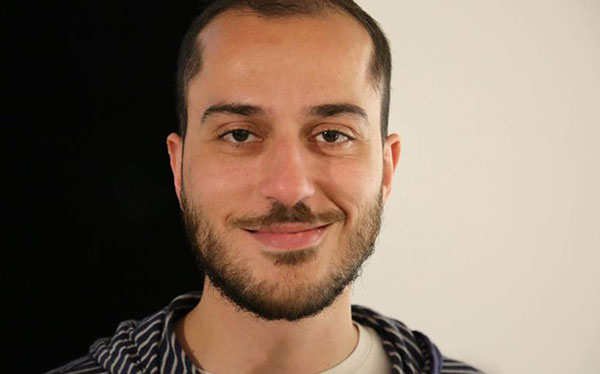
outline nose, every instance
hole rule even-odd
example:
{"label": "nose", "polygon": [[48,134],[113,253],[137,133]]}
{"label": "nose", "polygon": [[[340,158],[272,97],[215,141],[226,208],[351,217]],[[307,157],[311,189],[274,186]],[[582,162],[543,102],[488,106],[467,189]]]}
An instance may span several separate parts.
{"label": "nose", "polygon": [[314,186],[310,176],[310,169],[305,156],[303,154],[303,147],[300,141],[296,141],[289,139],[274,143],[265,156],[265,161],[263,174],[263,178],[260,185],[260,193],[265,197],[271,200],[275,200],[284,205],[290,207],[314,194]]}

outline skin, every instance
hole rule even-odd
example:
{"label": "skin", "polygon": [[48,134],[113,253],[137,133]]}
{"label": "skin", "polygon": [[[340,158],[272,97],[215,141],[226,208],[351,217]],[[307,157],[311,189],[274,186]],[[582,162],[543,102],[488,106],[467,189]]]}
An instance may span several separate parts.
{"label": "skin", "polygon": [[[226,247],[237,252],[230,254],[245,264],[256,279],[281,286],[274,291],[272,297],[283,297],[307,282],[322,279],[333,269],[347,249],[342,238],[354,229],[365,205],[381,192],[384,203],[390,194],[393,176],[400,154],[400,140],[397,134],[390,134],[382,145],[379,125],[381,96],[369,73],[372,44],[367,32],[349,16],[333,13],[318,17],[298,16],[266,20],[248,12],[231,11],[218,16],[201,33],[204,60],[201,72],[190,82],[188,94],[188,130],[184,141],[175,133],[168,135],[167,142],[176,193],[181,202],[183,179],[187,198],[195,207],[202,207],[202,212]],[[345,359],[356,346],[358,335],[352,323],[349,287],[327,308],[317,315],[296,321],[266,321],[241,310],[226,299],[206,279],[202,298],[197,306],[176,325],[177,338],[196,365],[214,373],[316,373],[334,366]],[[296,266],[276,266],[272,260],[262,254],[263,246],[242,230],[231,226],[230,219],[244,215],[259,216],[268,211],[273,200],[290,207],[302,200],[315,212],[338,210],[346,215],[345,222],[337,222],[328,227],[315,260]],[[247,115],[216,113],[203,119],[206,108],[226,102],[242,103],[261,107],[265,113]],[[307,113],[307,108],[330,103],[347,103],[363,108],[367,118],[352,113],[324,116]],[[220,136],[233,129],[245,129],[251,132],[244,146],[235,146],[233,135]],[[327,130],[335,130],[350,137],[340,136],[335,144],[328,143],[322,133]]]}

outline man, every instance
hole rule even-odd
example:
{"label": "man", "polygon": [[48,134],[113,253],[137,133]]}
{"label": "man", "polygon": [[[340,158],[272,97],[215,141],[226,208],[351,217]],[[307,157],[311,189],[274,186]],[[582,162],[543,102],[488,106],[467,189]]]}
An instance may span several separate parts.
{"label": "man", "polygon": [[176,191],[190,240],[205,278],[202,292],[182,295],[163,310],[141,321],[123,321],[114,336],[96,341],[88,355],[51,373],[472,373],[478,371],[458,361],[443,358],[433,343],[424,335],[367,308],[351,305],[349,287],[372,252],[379,231],[382,209],[391,191],[393,175],[401,153],[398,134],[387,135],[391,62],[388,44],[376,22],[350,0],[276,1],[229,1],[214,1],[192,24],[181,45],[178,76],[180,130],[168,136],[167,143]]}

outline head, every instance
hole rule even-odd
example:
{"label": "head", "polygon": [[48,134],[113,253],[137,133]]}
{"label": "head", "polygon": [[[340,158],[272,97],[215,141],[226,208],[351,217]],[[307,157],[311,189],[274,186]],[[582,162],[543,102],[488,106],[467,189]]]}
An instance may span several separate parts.
{"label": "head", "polygon": [[397,134],[387,135],[387,119],[389,104],[390,57],[387,42],[375,22],[351,1],[286,1],[282,0],[238,1],[215,1],[194,21],[182,44],[179,63],[180,134],[170,134],[167,141],[176,190],[182,209],[186,228],[209,287],[217,289],[223,297],[241,309],[268,320],[295,320],[314,315],[331,305],[357,276],[363,263],[372,254],[380,226],[383,207],[390,193],[392,178],[401,151]]}
{"label": "head", "polygon": [[198,37],[201,31],[217,16],[227,11],[236,10],[242,10],[251,11],[262,17],[275,19],[280,18],[299,16],[321,16],[329,12],[336,12],[351,17],[365,29],[371,39],[373,50],[369,64],[371,81],[381,94],[381,119],[380,123],[382,142],[387,138],[390,101],[392,62],[390,48],[387,39],[375,20],[352,0],[245,0],[218,0],[211,3],[191,24],[182,41],[179,53],[177,75],[177,104],[179,123],[179,135],[185,138],[188,120],[187,114],[188,108],[187,99],[189,83],[202,69],[202,44]]}

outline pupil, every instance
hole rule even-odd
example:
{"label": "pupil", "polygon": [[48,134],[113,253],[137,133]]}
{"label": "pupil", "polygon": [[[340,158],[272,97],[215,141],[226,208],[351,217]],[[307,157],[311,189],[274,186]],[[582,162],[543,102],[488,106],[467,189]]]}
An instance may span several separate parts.
{"label": "pupil", "polygon": [[245,141],[248,137],[249,136],[249,132],[246,130],[234,130],[232,133],[233,138],[237,141],[241,142]]}
{"label": "pupil", "polygon": [[338,139],[339,135],[340,134],[335,131],[325,131],[323,134],[324,139],[328,142],[334,142]]}

